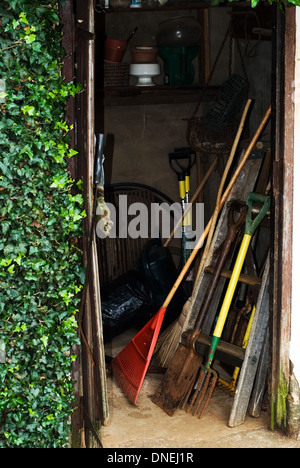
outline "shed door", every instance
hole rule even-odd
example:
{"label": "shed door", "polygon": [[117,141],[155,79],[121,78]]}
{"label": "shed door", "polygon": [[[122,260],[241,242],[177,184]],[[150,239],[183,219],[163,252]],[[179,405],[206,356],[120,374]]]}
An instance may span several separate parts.
{"label": "shed door", "polygon": [[92,353],[94,364],[91,359],[86,345],[82,345],[83,357],[83,389],[85,414],[88,413],[91,422],[95,421],[105,424],[108,417],[108,407],[106,389],[105,357],[103,347],[99,274],[95,236],[91,249],[88,241],[92,217],[94,188],[93,188],[95,140],[94,105],[94,64],[95,42],[95,24],[94,20],[95,4],[94,0],[76,0],[75,20],[76,30],[76,59],[77,81],[83,85],[83,92],[79,94],[77,102],[77,142],[81,164],[81,176],[84,182],[85,197],[87,214],[86,225],[85,247],[84,251],[86,264],[90,261],[90,284],[82,324],[83,331]]}
{"label": "shed door", "polygon": [[95,0],[67,0],[61,15],[64,26],[64,46],[66,53],[64,73],[67,81],[74,79],[83,86],[83,90],[77,96],[75,102],[70,102],[67,110],[69,120],[74,124],[73,145],[79,153],[77,158],[76,165],[69,167],[74,178],[83,180],[85,205],[87,216],[85,220],[83,242],[84,263],[89,271],[89,284],[84,304],[78,319],[81,338],[81,360],[77,359],[77,363],[74,370],[74,375],[77,385],[76,392],[78,409],[74,412],[73,423],[73,439],[80,440],[79,434],[84,432],[85,437],[81,438],[81,444],[93,445],[92,438],[99,446],[100,442],[98,435],[101,424],[106,424],[108,417],[108,407],[106,383],[105,357],[103,343],[100,291],[98,261],[95,237],[91,244],[89,240],[93,212],[94,184],[95,130],[94,117],[94,53],[95,45],[94,22]]}

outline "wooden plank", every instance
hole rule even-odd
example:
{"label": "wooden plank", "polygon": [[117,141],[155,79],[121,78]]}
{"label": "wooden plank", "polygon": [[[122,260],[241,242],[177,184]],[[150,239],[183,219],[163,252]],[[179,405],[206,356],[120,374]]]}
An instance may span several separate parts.
{"label": "wooden plank", "polygon": [[[187,87],[167,86],[137,87],[139,86],[119,87],[107,87],[103,90],[96,90],[96,96],[97,102],[103,100],[104,106],[133,105],[145,105],[181,103],[190,102],[194,103],[198,101],[201,94],[202,86],[191,86]],[[217,92],[218,87],[209,87],[204,97],[204,101],[211,101]]]}
{"label": "wooden plank", "polygon": [[290,374],[289,344],[290,340],[291,312],[292,245],[293,201],[290,190],[293,185],[294,136],[294,112],[293,93],[295,58],[295,8],[288,8],[283,12],[276,8],[276,17],[274,41],[273,74],[275,78],[272,108],[273,117],[272,128],[272,150],[273,160],[272,183],[273,191],[272,204],[271,257],[272,261],[270,282],[271,296],[270,344],[271,354],[269,380],[271,416],[271,429],[280,428],[284,429],[288,426],[286,403],[288,393]]}
{"label": "wooden plank", "polygon": [[264,394],[266,386],[266,381],[268,372],[269,350],[269,331],[267,327],[260,359],[257,371],[254,385],[249,405],[249,414],[253,417],[259,417],[261,413]]}
{"label": "wooden plank", "polygon": [[[139,11],[139,13],[147,12],[151,11],[155,12],[156,11],[164,11],[189,10],[189,11],[197,9],[207,9],[209,5],[207,2],[200,2],[192,0],[193,1],[174,1],[167,3],[163,6],[155,6],[151,7],[143,6]],[[127,8],[109,8],[105,9],[105,13],[116,13],[116,12],[120,13],[131,14],[134,10]]]}
{"label": "wooden plank", "polygon": [[[74,79],[74,64],[75,42],[73,0],[66,0],[64,8],[60,5],[59,9],[60,17],[63,27],[62,46],[65,52],[63,64],[63,74],[64,80],[68,83]],[[82,358],[80,345],[77,345],[72,348],[72,354],[77,355],[76,361],[72,363],[72,379],[74,383],[74,395],[75,399],[74,404],[74,410],[71,417],[72,437],[72,447],[82,447],[82,442],[83,416],[81,409],[81,400],[82,396],[81,392],[82,368]],[[70,98],[67,103],[66,110],[66,123],[70,126],[75,124],[75,102],[73,98]],[[67,163],[72,178],[77,179],[77,158],[71,158]],[[70,132],[71,139],[70,144],[71,148],[76,148],[75,141],[75,130]]]}
{"label": "wooden plank", "polygon": [[263,346],[265,335],[267,329],[269,317],[269,279],[270,263],[268,258],[263,276],[263,280],[259,295],[254,318],[245,355],[245,359],[240,372],[237,387],[231,412],[228,423],[229,427],[236,427],[244,422],[248,407],[254,383],[256,373]]}
{"label": "wooden plank", "polygon": [[[261,286],[262,282],[261,278],[259,278],[259,277],[241,273],[239,277],[239,282],[240,282],[253,286]],[[223,270],[220,276],[230,279],[232,274],[232,271],[228,270]],[[210,266],[209,266],[205,268],[205,271],[212,274],[214,271],[214,267]]]}
{"label": "wooden plank", "polygon": [[208,8],[202,8],[197,10],[197,16],[198,21],[201,26],[202,33],[201,34],[201,38],[199,42],[198,57],[198,80],[201,85],[205,85],[208,80],[210,72],[210,50],[209,46],[210,42],[209,33],[209,12]]}
{"label": "wooden plank", "polygon": [[[66,83],[72,82],[74,80],[75,72],[75,65],[74,61],[75,51],[75,32],[74,23],[73,0],[66,0],[65,6],[62,8],[61,3],[59,8],[60,14],[60,18],[62,22],[63,26],[62,47],[65,52],[63,63],[63,76]],[[68,100],[66,107],[66,121],[69,126],[73,125],[73,130],[68,131],[71,138],[70,144],[71,148],[75,148],[76,143],[75,134],[75,99],[70,97]],[[76,166],[77,158],[72,158],[68,160],[68,168],[71,174],[72,178],[77,179],[77,168]]]}
{"label": "wooden plank", "polygon": [[[230,364],[234,366],[241,367],[245,358],[245,350],[235,345],[219,339],[217,350],[215,355],[215,359]],[[212,336],[201,333],[197,339],[197,343],[203,345],[207,348],[211,345]]]}
{"label": "wooden plank", "polygon": [[82,349],[82,379],[84,415],[89,426],[93,425],[93,430],[86,433],[86,445],[91,448],[97,441],[95,434],[99,429],[99,424],[108,422],[108,403],[106,383],[106,374],[101,315],[101,309],[100,286],[98,268],[98,261],[95,237],[91,246],[89,236],[91,229],[93,213],[94,183],[95,127],[95,118],[94,67],[95,57],[94,30],[95,26],[94,19],[94,0],[83,1],[77,0],[76,5],[75,23],[76,39],[76,76],[77,82],[82,84],[83,90],[76,98],[77,127],[77,149],[79,153],[78,176],[83,179],[85,207],[87,215],[85,219],[83,242],[84,264],[89,264],[90,272],[90,281],[82,321],[82,327],[86,339],[93,354],[94,366],[83,344]]}
{"label": "wooden plank", "polygon": [[[83,243],[83,259],[85,266],[90,258],[88,234],[91,226],[92,184],[89,173],[90,172],[89,165],[91,149],[90,146],[91,141],[90,134],[87,130],[89,110],[89,71],[88,60],[90,52],[88,43],[79,35],[77,26],[79,23],[88,30],[89,26],[89,17],[88,13],[90,6],[90,2],[84,5],[80,0],[76,0],[75,28],[76,36],[76,76],[77,82],[82,84],[83,90],[80,94],[76,96],[76,106],[77,126],[76,138],[78,154],[78,177],[84,181],[84,193],[85,207],[87,214],[84,225],[85,230],[82,241]],[[82,342],[82,398],[84,419],[88,418],[89,422],[94,420],[94,399],[93,366],[86,347]],[[92,344],[91,309],[92,307],[90,294],[87,294],[82,321],[82,326],[83,332],[90,348]],[[88,431],[85,431],[85,444],[89,448],[90,440]]]}

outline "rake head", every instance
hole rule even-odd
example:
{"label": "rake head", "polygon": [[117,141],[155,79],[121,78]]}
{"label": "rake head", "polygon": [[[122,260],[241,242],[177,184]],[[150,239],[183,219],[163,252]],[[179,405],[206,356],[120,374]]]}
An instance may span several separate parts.
{"label": "rake head", "polygon": [[112,361],[112,370],[117,383],[129,400],[138,407],[137,399],[147,372],[154,350],[166,309],[161,307],[155,315],[132,340]]}
{"label": "rake head", "polygon": [[212,369],[207,370],[202,365],[199,375],[196,380],[191,385],[181,404],[181,409],[185,409],[187,413],[190,413],[194,416],[200,419],[204,413],[211,399],[213,392],[218,380],[218,376],[216,372]]}
{"label": "rake head", "polygon": [[130,342],[128,346],[112,361],[112,368],[114,376],[118,385],[123,391],[123,392],[130,401],[138,407],[137,399],[144,380],[145,375],[147,371],[147,365],[144,358],[138,354],[133,342]]}

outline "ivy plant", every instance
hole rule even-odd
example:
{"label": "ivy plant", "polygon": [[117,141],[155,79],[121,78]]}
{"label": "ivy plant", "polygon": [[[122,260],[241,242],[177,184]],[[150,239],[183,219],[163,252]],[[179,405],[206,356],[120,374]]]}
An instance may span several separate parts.
{"label": "ivy plant", "polygon": [[0,448],[58,448],[67,446],[73,398],[72,394],[71,363],[76,358],[70,351],[78,339],[75,316],[78,305],[78,294],[83,284],[82,255],[75,240],[81,235],[81,223],[84,216],[82,195],[67,169],[67,158],[76,157],[76,152],[69,147],[68,127],[65,121],[65,101],[80,90],[74,83],[65,83],[61,73],[63,53],[61,46],[61,30],[57,2],[53,0],[1,0],[0,5],[0,342],[1,346],[0,363]]}

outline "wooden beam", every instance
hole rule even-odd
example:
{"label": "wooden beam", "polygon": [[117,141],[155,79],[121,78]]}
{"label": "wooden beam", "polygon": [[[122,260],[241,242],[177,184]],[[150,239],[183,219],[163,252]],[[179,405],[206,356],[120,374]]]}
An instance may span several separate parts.
{"label": "wooden beam", "polygon": [[279,428],[286,429],[288,424],[286,402],[289,390],[290,370],[289,350],[291,311],[291,284],[292,262],[292,231],[291,227],[293,202],[292,197],[293,175],[293,157],[294,107],[292,97],[292,84],[294,80],[295,52],[295,8],[286,8],[285,12],[281,12],[276,6],[275,17],[276,30],[273,47],[274,52],[273,61],[273,70],[275,78],[272,107],[273,112],[272,141],[273,166],[272,187],[273,191],[272,206],[272,235],[271,244],[272,252],[271,256],[272,264],[270,279],[271,283],[270,358],[269,383],[271,418],[271,429]]}
{"label": "wooden beam", "polygon": [[[73,0],[66,0],[65,6],[63,8],[60,3],[60,18],[63,26],[62,47],[65,51],[65,55],[63,65],[63,76],[66,83],[73,82],[75,75],[75,65],[74,61],[75,51],[75,30],[74,25]],[[75,100],[71,96],[68,100],[66,107],[66,121],[69,126],[73,125],[73,130],[69,131],[70,138],[71,136],[70,147],[74,149],[76,145],[75,134]],[[76,179],[76,175],[77,169],[76,164],[77,158],[72,158],[68,160],[68,168],[71,174],[72,178]]]}
{"label": "wooden beam", "polygon": [[[239,277],[239,282],[240,282],[253,286],[261,286],[263,280],[259,277],[242,273],[241,273]],[[230,279],[232,274],[232,271],[225,269],[221,272],[221,277],[224,277]],[[211,275],[214,271],[214,267],[209,266],[205,268],[205,271],[211,273]]]}

